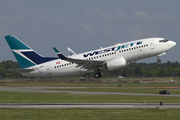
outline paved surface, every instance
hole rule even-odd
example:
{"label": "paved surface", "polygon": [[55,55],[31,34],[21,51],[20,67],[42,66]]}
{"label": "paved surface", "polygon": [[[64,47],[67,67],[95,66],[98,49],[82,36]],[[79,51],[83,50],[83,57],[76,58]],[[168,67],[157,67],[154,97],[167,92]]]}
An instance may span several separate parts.
{"label": "paved surface", "polygon": [[[77,91],[68,91],[52,90],[47,90],[50,89],[56,89],[65,88],[63,89],[71,88],[69,87],[8,87],[0,86],[0,91],[14,91],[29,92],[39,92],[54,93],[64,93],[79,94],[95,94],[110,95],[128,95],[143,96],[160,96],[164,97],[162,96],[176,97],[180,97],[180,95],[171,94],[169,95],[165,95],[153,94],[137,93],[128,93],[112,92],[93,92]],[[80,88],[82,87],[70,87],[72,88]]]}
{"label": "paved surface", "polygon": [[155,103],[143,104],[145,103],[140,104],[142,103],[122,103],[124,104],[120,103],[121,104],[117,103],[54,103],[56,104],[52,103],[48,103],[50,104],[0,104],[0,108],[23,108],[30,109],[28,108],[41,109],[57,109],[74,108],[114,108],[118,109],[127,108],[180,108],[180,104],[163,104],[161,107],[159,104]]}

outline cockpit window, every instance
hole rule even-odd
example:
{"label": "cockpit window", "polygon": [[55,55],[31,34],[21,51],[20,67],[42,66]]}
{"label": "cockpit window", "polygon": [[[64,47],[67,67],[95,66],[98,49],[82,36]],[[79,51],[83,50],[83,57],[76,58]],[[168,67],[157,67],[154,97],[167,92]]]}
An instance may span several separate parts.
{"label": "cockpit window", "polygon": [[165,39],[164,40],[160,40],[159,42],[163,42],[164,43],[170,41]]}

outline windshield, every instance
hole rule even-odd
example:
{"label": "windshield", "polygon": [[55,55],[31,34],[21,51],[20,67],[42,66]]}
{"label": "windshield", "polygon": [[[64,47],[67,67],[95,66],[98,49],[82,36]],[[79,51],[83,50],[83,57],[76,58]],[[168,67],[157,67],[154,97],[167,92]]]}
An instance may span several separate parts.
{"label": "windshield", "polygon": [[163,42],[164,43],[170,41],[165,39],[164,40],[160,40],[159,42]]}

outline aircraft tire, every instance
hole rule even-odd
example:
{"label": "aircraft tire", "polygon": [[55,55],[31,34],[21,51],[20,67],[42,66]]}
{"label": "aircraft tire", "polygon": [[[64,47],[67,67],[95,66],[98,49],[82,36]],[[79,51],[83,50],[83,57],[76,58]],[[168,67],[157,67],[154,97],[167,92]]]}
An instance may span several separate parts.
{"label": "aircraft tire", "polygon": [[161,59],[157,59],[157,62],[160,63],[161,61]]}
{"label": "aircraft tire", "polygon": [[94,77],[97,78],[101,78],[102,76],[100,72],[98,72],[94,74]]}

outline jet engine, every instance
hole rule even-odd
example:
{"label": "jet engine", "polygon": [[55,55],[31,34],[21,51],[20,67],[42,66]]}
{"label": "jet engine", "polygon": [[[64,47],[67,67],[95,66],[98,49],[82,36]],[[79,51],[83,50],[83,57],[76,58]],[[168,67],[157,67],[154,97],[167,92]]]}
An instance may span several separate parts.
{"label": "jet engine", "polygon": [[122,68],[126,66],[127,64],[128,66],[128,64],[125,59],[124,57],[119,57],[121,58],[112,59],[114,60],[107,61],[106,65],[108,70],[112,70]]}

